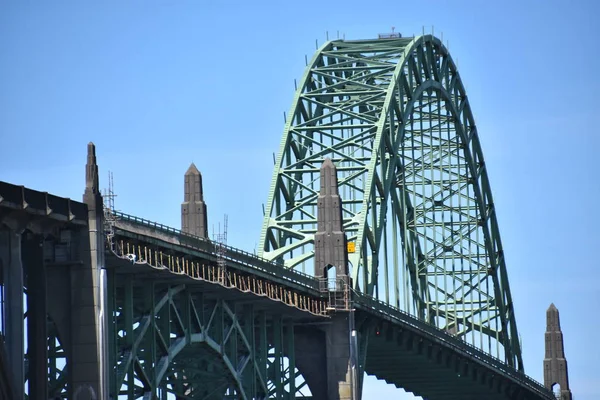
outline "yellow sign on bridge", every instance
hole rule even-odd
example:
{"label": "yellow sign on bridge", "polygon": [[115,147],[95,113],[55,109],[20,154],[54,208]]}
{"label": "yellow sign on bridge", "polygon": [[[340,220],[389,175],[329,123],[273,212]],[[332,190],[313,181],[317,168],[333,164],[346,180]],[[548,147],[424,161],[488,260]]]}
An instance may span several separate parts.
{"label": "yellow sign on bridge", "polygon": [[355,253],[355,243],[353,242],[348,242],[347,245],[347,252],[350,253]]}

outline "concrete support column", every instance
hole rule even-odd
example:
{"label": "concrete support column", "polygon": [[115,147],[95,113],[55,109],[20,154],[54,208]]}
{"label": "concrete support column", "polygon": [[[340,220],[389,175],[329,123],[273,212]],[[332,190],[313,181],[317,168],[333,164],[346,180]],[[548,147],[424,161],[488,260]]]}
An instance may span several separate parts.
{"label": "concrete support column", "polygon": [[358,388],[358,366],[355,361],[356,353],[356,341],[352,339],[353,321],[354,315],[350,312],[339,312],[332,316],[332,323],[328,328],[326,334],[327,380],[327,385],[328,399],[335,400],[360,400],[360,395]]}
{"label": "concrete support column", "polygon": [[15,400],[22,400],[24,396],[24,325],[23,290],[24,282],[21,255],[21,234],[11,229],[0,229],[0,256],[3,268],[3,280],[5,288],[4,318],[5,322],[5,338],[8,362],[14,380],[13,384]]}
{"label": "concrete support column", "polygon": [[104,247],[103,218],[103,201],[99,191],[98,168],[96,161],[95,147],[93,143],[89,143],[87,148],[86,183],[83,199],[88,209],[88,229],[78,232],[79,237],[77,243],[81,246],[78,253],[81,257],[80,263],[71,267],[70,274],[70,356],[70,388],[69,398],[76,400],[108,399],[107,369],[106,362],[108,358],[106,335],[105,294]]}
{"label": "concrete support column", "polygon": [[48,400],[48,382],[47,325],[47,276],[43,254],[43,237],[29,234],[23,242],[23,263],[27,272],[27,280],[28,294],[27,298],[28,320],[27,328],[28,336],[29,373],[28,392],[30,400]]}
{"label": "concrete support column", "polygon": [[297,367],[308,385],[314,399],[327,399],[327,368],[326,345],[326,333],[317,326],[304,325],[300,324],[295,326],[294,335],[294,340],[295,362]]}
{"label": "concrete support column", "polygon": [[[77,400],[95,400],[100,399],[100,360],[97,316],[99,312],[96,297],[99,291],[99,278],[96,270],[91,268],[89,258],[81,264],[72,266],[70,274],[71,326],[70,334],[71,340],[70,355],[70,362],[71,394],[69,398]],[[84,247],[90,244],[85,242],[87,232],[82,231]]]}
{"label": "concrete support column", "polygon": [[[320,189],[317,205],[317,231],[315,235],[315,277],[323,279],[321,290],[328,292],[328,308],[335,311],[331,319],[331,323],[326,329],[325,342],[326,352],[327,398],[331,400],[360,400],[359,386],[357,355],[357,344],[354,328],[354,315],[350,308],[351,301],[350,284],[348,276],[348,259],[346,245],[346,237],[343,227],[342,201],[339,194],[336,168],[331,159],[327,157],[320,168]],[[330,271],[334,271],[336,276],[329,276]]]}

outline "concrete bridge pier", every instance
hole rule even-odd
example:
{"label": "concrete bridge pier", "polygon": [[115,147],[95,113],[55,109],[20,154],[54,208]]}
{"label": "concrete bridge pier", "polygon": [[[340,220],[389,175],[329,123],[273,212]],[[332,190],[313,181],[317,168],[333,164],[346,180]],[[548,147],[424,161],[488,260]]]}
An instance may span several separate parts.
{"label": "concrete bridge pier", "polygon": [[58,237],[54,238],[61,250],[69,254],[66,259],[47,263],[45,270],[47,285],[49,292],[47,298],[47,314],[54,324],[60,341],[67,358],[68,390],[68,398],[78,400],[105,399],[101,395],[101,371],[99,367],[102,345],[100,331],[103,325],[100,308],[98,305],[100,274],[92,268],[92,261],[90,257],[90,239],[88,227],[74,229],[62,230]]}
{"label": "concrete bridge pier", "polygon": [[[320,190],[317,209],[317,231],[315,235],[315,276],[322,281],[321,290],[329,299],[332,314],[330,324],[321,327],[324,333],[307,335],[316,342],[321,341],[321,354],[324,354],[324,360],[319,360],[316,352],[306,351],[311,345],[301,343],[299,348],[296,352],[301,371],[310,388],[314,398],[334,400],[360,400],[359,379],[362,374],[358,366],[358,349],[354,324],[354,314],[351,310],[350,285],[348,270],[347,244],[343,226],[342,204],[339,194],[336,167],[328,157],[322,165],[320,173]],[[317,365],[323,365],[319,373],[327,379],[320,379],[314,371]]]}
{"label": "concrete bridge pier", "polygon": [[[72,269],[80,268],[89,253],[75,251],[64,259],[57,263],[53,255],[61,245],[61,237],[79,231],[89,246],[89,229],[66,229],[65,219],[70,216],[62,211],[69,211],[69,200],[62,202],[48,195],[19,187],[5,188],[10,206],[9,210],[4,209],[0,217],[0,282],[3,291],[2,320],[1,326],[8,379],[12,393],[9,398],[19,400],[24,399],[25,385],[25,347],[27,352],[27,393],[30,400],[46,400],[50,397],[48,363],[48,317],[54,322],[58,331],[58,336],[68,357],[67,369],[70,377],[77,376],[82,370],[77,364],[79,349],[73,345],[73,339],[79,329],[75,317],[71,317],[71,303],[79,307],[86,302],[82,298],[71,297],[72,289],[86,291],[86,280],[78,277],[71,281]],[[25,288],[27,292],[26,303],[27,319],[25,324],[24,317]],[[85,337],[85,341],[95,341],[95,337]],[[85,316],[93,321],[95,316]],[[49,287],[53,291],[48,295]],[[56,207],[56,212],[49,205]]]}
{"label": "concrete bridge pier", "polygon": [[86,175],[86,186],[83,199],[88,208],[88,232],[82,232],[81,245],[82,263],[73,266],[71,270],[71,365],[72,399],[77,400],[96,400],[108,398],[108,352],[106,304],[106,278],[104,260],[103,200],[99,188],[98,169],[94,144],[89,142],[87,152]]}
{"label": "concrete bridge pier", "polygon": [[87,207],[87,227],[60,231],[60,240],[68,249],[68,260],[49,265],[47,269],[47,280],[54,293],[48,298],[48,313],[56,326],[60,340],[66,352],[68,373],[68,398],[75,400],[101,400],[108,399],[108,367],[106,297],[106,276],[104,268],[104,256],[103,201],[99,191],[98,168],[96,162],[95,147],[91,142],[88,146],[86,170],[86,186],[83,199]]}
{"label": "concrete bridge pier", "polygon": [[309,387],[314,399],[323,400],[361,400],[361,380],[363,372],[358,365],[358,355],[357,336],[353,335],[354,312],[348,311],[338,311],[332,317],[331,322],[325,325],[304,325],[296,326],[294,333],[295,343],[295,363]]}
{"label": "concrete bridge pier", "polygon": [[328,399],[345,400],[360,400],[360,394],[358,388],[358,366],[355,361],[356,345],[353,334],[353,320],[354,316],[352,312],[337,312],[332,318],[332,324],[328,327],[326,339],[327,340],[326,349],[328,385]]}
{"label": "concrete bridge pier", "polygon": [[0,260],[1,272],[4,295],[4,303],[2,308],[3,320],[2,330],[5,337],[5,341],[8,365],[13,381],[11,385],[15,400],[22,400],[24,396],[24,308],[23,304],[24,296],[23,290],[24,286],[24,275],[21,254],[21,236],[23,229],[16,226],[10,227],[6,226],[0,227]]}

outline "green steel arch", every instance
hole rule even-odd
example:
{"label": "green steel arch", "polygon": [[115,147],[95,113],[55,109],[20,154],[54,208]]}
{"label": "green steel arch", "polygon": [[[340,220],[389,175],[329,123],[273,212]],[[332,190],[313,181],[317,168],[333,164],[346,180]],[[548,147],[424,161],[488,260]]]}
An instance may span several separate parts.
{"label": "green steel arch", "polygon": [[[112,329],[109,333],[110,393],[113,398],[144,399],[165,399],[167,394],[180,398],[222,399],[227,398],[245,399],[294,398],[306,397],[309,388],[295,362],[294,344],[294,322],[287,320],[279,313],[270,313],[248,301],[222,298],[208,294],[192,282],[174,282],[163,274],[163,279],[139,279],[126,273],[118,273],[116,269],[109,272],[108,290],[112,295],[109,303]],[[50,388],[58,392],[66,383],[65,369],[57,372],[54,362],[49,365],[56,377],[50,377],[56,383]],[[54,348],[55,358],[64,357],[64,350]],[[143,259],[135,264],[143,269],[149,265]],[[112,254],[121,259],[126,259],[111,248]],[[171,272],[167,275],[182,276],[181,272]],[[169,270],[165,267],[152,267],[158,270]]]}
{"label": "green steel arch", "polygon": [[329,41],[320,48],[309,63],[295,94],[276,162],[259,246],[260,256],[291,268],[313,273],[313,246],[317,223],[316,207],[319,188],[319,168],[326,157],[330,157],[337,166],[345,233],[356,249],[349,257],[354,289],[375,297],[457,336],[523,371],[521,352],[506,268],[491,191],[476,127],[466,94],[455,64],[445,46],[433,35],[419,37],[353,41]]}
{"label": "green steel arch", "polygon": [[[158,288],[149,283],[142,287],[135,287],[130,278],[120,290],[123,295],[116,299],[115,331],[112,339],[117,350],[113,366],[112,395],[127,394],[128,398],[155,398],[157,389],[179,396],[200,396],[204,398],[222,398],[225,392],[235,392],[239,399],[266,398],[266,377],[261,376],[257,361],[253,356],[253,345],[248,338],[253,330],[252,311],[246,311],[244,320],[223,300],[205,301],[200,294],[185,285],[169,286]],[[146,298],[141,297],[141,292],[146,293]]]}

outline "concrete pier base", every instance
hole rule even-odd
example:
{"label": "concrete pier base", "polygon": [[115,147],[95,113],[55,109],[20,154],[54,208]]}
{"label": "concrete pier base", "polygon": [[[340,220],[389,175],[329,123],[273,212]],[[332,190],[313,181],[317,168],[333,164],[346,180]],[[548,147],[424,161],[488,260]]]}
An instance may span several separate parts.
{"label": "concrete pier base", "polygon": [[7,228],[0,228],[0,258],[2,265],[5,301],[4,306],[4,324],[5,346],[10,370],[14,381],[12,386],[14,392],[15,400],[22,400],[24,396],[24,321],[23,290],[24,284],[23,269],[21,257],[21,232]]}
{"label": "concrete pier base", "polygon": [[352,321],[353,315],[349,312],[338,312],[332,318],[332,323],[328,328],[326,338],[327,342],[326,347],[328,386],[328,399],[343,400],[359,400],[359,396],[357,388],[357,373],[353,359],[354,353],[351,348],[356,344],[351,340],[352,334]]}

